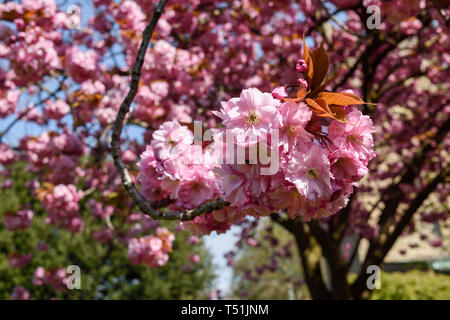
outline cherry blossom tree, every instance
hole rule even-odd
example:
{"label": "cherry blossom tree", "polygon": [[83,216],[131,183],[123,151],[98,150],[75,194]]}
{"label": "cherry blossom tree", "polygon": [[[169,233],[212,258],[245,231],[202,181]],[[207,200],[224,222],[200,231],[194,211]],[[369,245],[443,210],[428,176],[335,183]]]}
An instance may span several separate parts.
{"label": "cherry blossom tree", "polygon": [[[47,223],[76,233],[84,231],[86,219],[80,215],[80,204],[88,203],[92,214],[104,220],[109,234],[127,246],[131,262],[159,268],[169,260],[174,231],[157,229],[140,236],[125,234],[120,230],[138,210],[152,219],[179,220],[177,228],[198,235],[227,231],[234,223],[243,226],[242,238],[247,240],[260,218],[268,217],[294,235],[307,286],[313,298],[368,299],[366,267],[381,264],[400,235],[413,232],[416,221],[434,223],[448,218],[449,135],[448,80],[448,10],[442,1],[377,0],[325,1],[264,1],[92,0],[92,12],[83,25],[76,13],[65,11],[68,4],[51,0],[4,1],[0,6],[0,60],[0,80],[1,154],[3,187],[8,188],[12,162],[26,161],[34,177],[27,184],[36,200],[42,204]],[[4,215],[5,226],[12,231],[27,227],[34,213],[26,202],[19,210]],[[347,276],[361,242],[369,243],[357,279],[350,283]],[[22,135],[17,143],[5,142],[18,125],[31,122],[40,129],[37,135]],[[380,9],[379,26],[368,23],[373,5]],[[326,286],[320,264],[324,259],[330,272],[330,284]],[[36,281],[45,281],[37,269]],[[349,236],[358,239],[352,243],[345,243]]]}

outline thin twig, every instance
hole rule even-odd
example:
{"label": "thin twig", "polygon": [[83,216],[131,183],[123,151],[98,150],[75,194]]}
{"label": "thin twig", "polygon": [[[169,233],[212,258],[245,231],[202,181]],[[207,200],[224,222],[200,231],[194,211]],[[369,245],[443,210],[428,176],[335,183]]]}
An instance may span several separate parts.
{"label": "thin twig", "polygon": [[358,34],[352,31],[346,26],[339,21],[335,16],[335,14],[330,14],[324,3],[321,1],[319,1],[320,6],[324,9],[331,20],[343,30],[351,35],[361,39],[365,39],[365,36],[360,34]]}

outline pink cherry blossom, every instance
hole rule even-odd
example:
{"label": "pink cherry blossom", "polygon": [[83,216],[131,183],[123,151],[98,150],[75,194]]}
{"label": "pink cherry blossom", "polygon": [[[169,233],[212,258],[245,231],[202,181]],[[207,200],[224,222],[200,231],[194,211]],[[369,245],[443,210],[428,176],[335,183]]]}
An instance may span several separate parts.
{"label": "pink cherry blossom", "polygon": [[170,152],[176,152],[181,153],[184,149],[183,147],[192,143],[193,141],[193,136],[192,132],[188,130],[186,126],[181,126],[178,122],[173,121],[162,124],[160,128],[153,133],[153,137],[152,146],[159,158],[165,159],[170,157]]}
{"label": "pink cherry blossom", "polygon": [[315,200],[331,195],[331,186],[330,179],[333,177],[330,171],[330,165],[326,151],[314,144],[309,143],[294,151],[291,158],[284,165],[284,171],[286,175],[286,180],[294,184],[301,195],[311,200]]}
{"label": "pink cherry blossom", "polygon": [[188,239],[188,243],[191,244],[195,245],[196,244],[200,243],[200,241],[201,241],[199,237],[195,236],[190,236]]}
{"label": "pink cherry blossom", "polygon": [[297,62],[296,66],[296,70],[299,72],[303,73],[304,72],[307,70],[307,65],[305,61],[306,60],[300,59]]}
{"label": "pink cherry blossom", "polygon": [[349,179],[353,181],[359,181],[362,177],[368,173],[368,169],[359,159],[358,153],[345,150],[339,149],[330,154],[331,171],[335,179],[338,180]]}
{"label": "pink cherry blossom", "polygon": [[306,80],[301,78],[297,80],[297,82],[300,87],[300,88],[304,88],[306,89],[308,88],[308,84]]}
{"label": "pink cherry blossom", "polygon": [[3,217],[3,220],[5,225],[8,230],[13,231],[23,229],[25,229],[29,227],[32,221],[34,213],[30,210],[23,209],[13,213],[6,212]]}
{"label": "pink cherry blossom", "polygon": [[99,218],[104,219],[112,215],[114,211],[114,207],[109,205],[110,206],[104,206],[100,203],[94,200],[95,199],[90,199],[88,203],[91,211],[93,215]]}
{"label": "pink cherry blossom", "polygon": [[15,157],[13,150],[11,150],[8,146],[8,145],[0,143],[0,165],[5,166],[6,166],[12,163]]}
{"label": "pink cherry blossom", "polygon": [[33,254],[31,253],[25,254],[21,254],[13,252],[8,255],[8,261],[10,266],[14,268],[22,268],[29,264],[33,257]]}
{"label": "pink cherry blossom", "polygon": [[228,129],[232,130],[236,135],[238,142],[246,145],[267,140],[269,129],[281,127],[281,117],[278,110],[279,101],[273,98],[271,94],[262,92],[256,88],[244,89],[239,98],[234,98],[227,102],[222,102],[222,109],[214,114],[221,118],[224,126]]}
{"label": "pink cherry blossom", "polygon": [[276,87],[272,92],[272,93],[273,98],[280,100],[287,97],[288,95],[286,90],[285,87]]}
{"label": "pink cherry blossom", "polygon": [[298,104],[293,102],[284,102],[280,107],[280,111],[282,118],[283,125],[280,131],[280,143],[282,144],[284,151],[287,152],[289,147],[294,148],[300,143],[311,142],[314,137],[311,133],[307,132],[305,128],[307,124],[311,119],[312,113],[306,104],[302,103]]}
{"label": "pink cherry blossom", "polygon": [[374,144],[372,134],[376,131],[370,118],[364,115],[358,110],[354,110],[347,115],[347,122],[343,123],[338,121],[333,120],[328,129],[328,136],[339,149],[345,149],[358,154],[360,160],[366,165],[375,155],[373,151],[373,146]]}
{"label": "pink cherry blossom", "polygon": [[11,89],[5,92],[0,91],[0,118],[4,118],[11,114],[12,114],[16,111],[16,107],[20,96],[20,92],[17,90],[11,90]]}
{"label": "pink cherry blossom", "polygon": [[43,202],[44,208],[48,213],[46,220],[47,223],[54,224],[63,228],[65,228],[72,232],[79,232],[84,228],[84,224],[78,213],[79,209],[79,203],[78,203],[82,196],[82,192],[76,189],[75,185],[65,185],[61,184],[57,185],[43,196]]}
{"label": "pink cherry blossom", "polygon": [[29,300],[31,296],[29,291],[27,290],[22,286],[15,286],[11,295],[11,299],[14,300]]}
{"label": "pink cherry blossom", "polygon": [[45,115],[50,119],[54,119],[58,120],[62,118],[65,115],[70,112],[70,107],[64,100],[58,99],[55,101],[47,100],[45,107]]}
{"label": "pink cherry blossom", "polygon": [[46,269],[41,266],[36,269],[33,276],[33,284],[40,286],[47,285],[51,286],[54,291],[58,293],[67,290],[67,286],[66,269],[62,268],[56,269]]}
{"label": "pink cherry blossom", "polygon": [[128,257],[133,264],[144,264],[151,267],[157,267],[166,264],[168,260],[168,252],[170,252],[172,248],[172,243],[174,239],[173,234],[166,229],[160,229],[157,232],[157,236],[151,235],[139,238],[133,238],[128,241]]}
{"label": "pink cherry blossom", "polygon": [[189,256],[189,261],[193,263],[194,264],[195,264],[199,263],[200,259],[200,256],[197,254],[193,254]]}
{"label": "pink cherry blossom", "polygon": [[80,82],[93,78],[98,68],[98,55],[95,51],[91,50],[85,52],[81,51],[78,47],[74,46],[70,47],[66,50],[67,61],[67,65],[68,71],[75,81]]}

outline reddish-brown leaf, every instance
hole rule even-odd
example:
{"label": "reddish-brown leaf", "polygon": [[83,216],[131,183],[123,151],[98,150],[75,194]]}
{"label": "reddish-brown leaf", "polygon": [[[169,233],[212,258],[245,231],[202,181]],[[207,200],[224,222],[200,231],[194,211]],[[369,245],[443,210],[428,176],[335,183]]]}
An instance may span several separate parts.
{"label": "reddish-brown leaf", "polygon": [[324,79],[328,71],[329,63],[329,58],[327,53],[323,47],[323,43],[322,43],[319,48],[313,51],[314,72],[312,82],[310,89],[313,90],[318,87],[319,87],[322,82]]}
{"label": "reddish-brown leaf", "polygon": [[313,99],[307,98],[305,101],[307,105],[311,108],[312,112],[316,114],[317,116],[322,117],[331,118],[335,119],[335,118],[327,103],[324,99],[319,98]]}
{"label": "reddish-brown leaf", "polygon": [[339,70],[336,75],[329,79],[324,83],[318,87],[311,91],[313,92],[310,93],[310,97],[314,98],[317,94],[323,91],[326,87],[326,86],[336,79],[340,74],[342,70],[343,69],[339,69]]}
{"label": "reddish-brown leaf", "polygon": [[317,95],[317,98],[321,98],[325,100],[329,105],[334,105],[343,106],[348,105],[365,104],[365,102],[359,97],[353,94],[349,93],[342,93],[326,92],[322,92]]}
{"label": "reddish-brown leaf", "polygon": [[341,106],[330,106],[330,108],[334,115],[336,119],[342,121],[346,121],[346,113],[343,107]]}
{"label": "reddish-brown leaf", "polygon": [[346,121],[345,118],[345,112],[343,108],[338,106],[332,106],[330,107],[325,100],[321,98],[317,98],[313,99],[307,98],[305,101],[307,104],[311,109],[311,111],[319,117],[328,118],[334,119],[340,121]]}
{"label": "reddish-brown leaf", "polygon": [[296,97],[298,98],[296,99],[301,99],[303,101],[308,93],[306,89],[307,88],[301,87],[297,92]]}

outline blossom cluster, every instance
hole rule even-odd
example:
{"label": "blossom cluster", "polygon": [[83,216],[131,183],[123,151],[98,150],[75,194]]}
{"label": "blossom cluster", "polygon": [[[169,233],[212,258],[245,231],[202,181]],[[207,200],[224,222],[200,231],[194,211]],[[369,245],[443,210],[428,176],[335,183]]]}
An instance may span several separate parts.
{"label": "blossom cluster", "polygon": [[48,100],[47,101],[44,108],[47,118],[52,119],[58,120],[62,118],[62,117],[70,112],[70,107],[65,101],[61,99],[57,99],[56,101]]}
{"label": "blossom cluster", "polygon": [[15,252],[10,252],[8,256],[8,261],[10,266],[14,268],[22,268],[28,264],[32,259],[34,254],[30,253],[26,254],[22,254]]}
{"label": "blossom cluster", "polygon": [[[201,145],[193,144],[194,135],[187,127],[183,126],[177,121],[164,122],[153,134],[153,139],[151,143],[142,154],[138,166],[140,170],[139,179],[142,185],[141,191],[146,199],[153,202],[168,199],[172,201],[171,208],[176,209],[180,208],[191,209],[221,195],[221,189],[222,184],[215,171],[217,167],[217,160],[211,150],[203,151]],[[229,208],[224,208],[209,214],[196,217],[190,225],[191,231],[197,234],[206,234],[214,230],[218,232],[224,232],[230,228],[232,224],[243,218],[244,214],[238,210]]]}
{"label": "blossom cluster", "polygon": [[210,153],[203,153],[200,146],[192,144],[194,140],[193,133],[186,127],[181,125],[176,121],[170,121],[162,124],[159,129],[153,133],[153,140],[142,155],[138,165],[140,169],[140,180],[143,186],[142,192],[147,199],[151,201],[158,201],[167,198],[174,200],[174,206],[191,209],[219,195],[219,184],[213,170],[216,165],[215,160]]}
{"label": "blossom cluster", "polygon": [[[375,130],[369,117],[363,115],[360,111],[349,107],[346,112],[346,121],[320,119],[311,112],[310,107],[303,102],[284,100],[278,88],[272,96],[252,87],[243,91],[240,96],[222,104],[222,109],[217,114],[222,120],[223,128],[221,132],[229,130],[236,134],[235,144],[242,140],[247,151],[256,146],[261,153],[264,146],[271,155],[271,161],[279,164],[271,175],[261,175],[262,169],[267,166],[260,160],[253,164],[224,164],[218,172],[222,180],[223,198],[230,202],[232,206],[248,211],[252,215],[262,216],[285,209],[291,218],[301,216],[307,221],[313,218],[323,218],[333,214],[346,205],[349,196],[358,182],[367,172],[368,161],[374,156],[372,134]],[[250,160],[247,155],[251,153],[246,151],[246,160]]]}
{"label": "blossom cluster", "polygon": [[51,173],[48,178],[48,181],[54,183],[70,183],[77,167],[79,157],[84,154],[86,148],[78,137],[71,133],[65,132],[59,134],[52,132],[45,132],[37,137],[24,137],[21,142],[21,147],[26,153],[27,158],[31,171],[45,170],[51,168]]}
{"label": "blossom cluster", "polygon": [[14,231],[28,228],[31,224],[34,213],[34,212],[30,210],[25,209],[23,210],[19,210],[16,212],[11,212],[13,213],[6,212],[3,217],[4,223],[6,228],[10,231]]}
{"label": "blossom cluster", "polygon": [[101,219],[105,219],[113,214],[114,210],[114,207],[110,205],[105,206],[101,203],[93,199],[90,199],[88,203],[91,211],[93,215]]}
{"label": "blossom cluster", "polygon": [[47,269],[47,270],[42,267],[38,267],[35,271],[33,277],[33,284],[40,286],[47,285],[51,286],[55,292],[61,292],[67,289],[66,269],[62,268],[56,269]]}
{"label": "blossom cluster", "polygon": [[[61,36],[56,33],[43,33],[40,27],[27,29],[27,32],[22,31],[15,35],[11,32],[10,37],[3,39],[6,41],[0,47],[0,58],[4,58],[10,60],[11,68],[14,72],[14,80],[15,84],[20,86],[39,81],[50,71],[62,67],[58,54],[55,48],[54,41]],[[9,46],[12,50],[8,50],[2,46]]]}
{"label": "blossom cluster", "polygon": [[11,114],[12,114],[16,111],[16,107],[19,99],[20,93],[18,90],[13,90],[15,89],[8,88],[8,90],[0,94],[0,118],[4,118]]}
{"label": "blossom cluster", "polygon": [[21,286],[15,286],[11,295],[11,299],[14,300],[29,300],[31,296],[30,293],[25,287]]}
{"label": "blossom cluster", "polygon": [[83,220],[79,215],[79,201],[83,195],[81,191],[77,190],[74,185],[66,185],[60,184],[55,186],[49,184],[48,188],[40,191],[38,196],[42,199],[43,207],[48,213],[46,220],[47,223],[56,225],[63,228],[67,229],[72,232],[78,232],[82,230],[84,226]]}
{"label": "blossom cluster", "polygon": [[98,62],[98,53],[92,50],[84,52],[77,47],[69,47],[66,52],[67,62],[67,66],[68,72],[75,81],[80,82],[90,79],[95,75]]}
{"label": "blossom cluster", "polygon": [[[273,212],[286,211],[291,218],[302,216],[305,221],[315,218],[324,218],[334,214],[346,205],[353,188],[368,171],[367,164],[374,156],[372,135],[375,131],[371,119],[352,106],[344,106],[345,120],[318,118],[303,101],[288,99],[285,88],[280,87],[269,93],[253,88],[243,90],[239,97],[222,103],[222,108],[216,114],[222,121],[222,128],[213,131],[211,144],[198,152],[201,147],[193,144],[193,132],[176,121],[167,122],[154,132],[152,141],[143,154],[139,163],[143,195],[151,202],[168,198],[172,199],[174,208],[192,208],[219,196],[230,203],[230,207],[195,218],[190,224],[197,233],[208,233],[214,230],[222,232],[228,229],[232,224],[247,215],[258,217],[268,215]],[[305,72],[304,61],[298,61],[297,71]],[[301,78],[299,84],[308,85]]]}
{"label": "blossom cluster", "polygon": [[12,150],[5,144],[1,144],[0,142],[0,165],[6,166],[12,163],[15,157],[13,150]]}
{"label": "blossom cluster", "polygon": [[159,227],[156,230],[156,235],[148,235],[143,237],[130,239],[128,243],[128,259],[134,264],[143,264],[152,267],[160,267],[167,263],[169,258],[168,254],[172,249],[172,244],[175,238],[174,234],[165,228]]}

